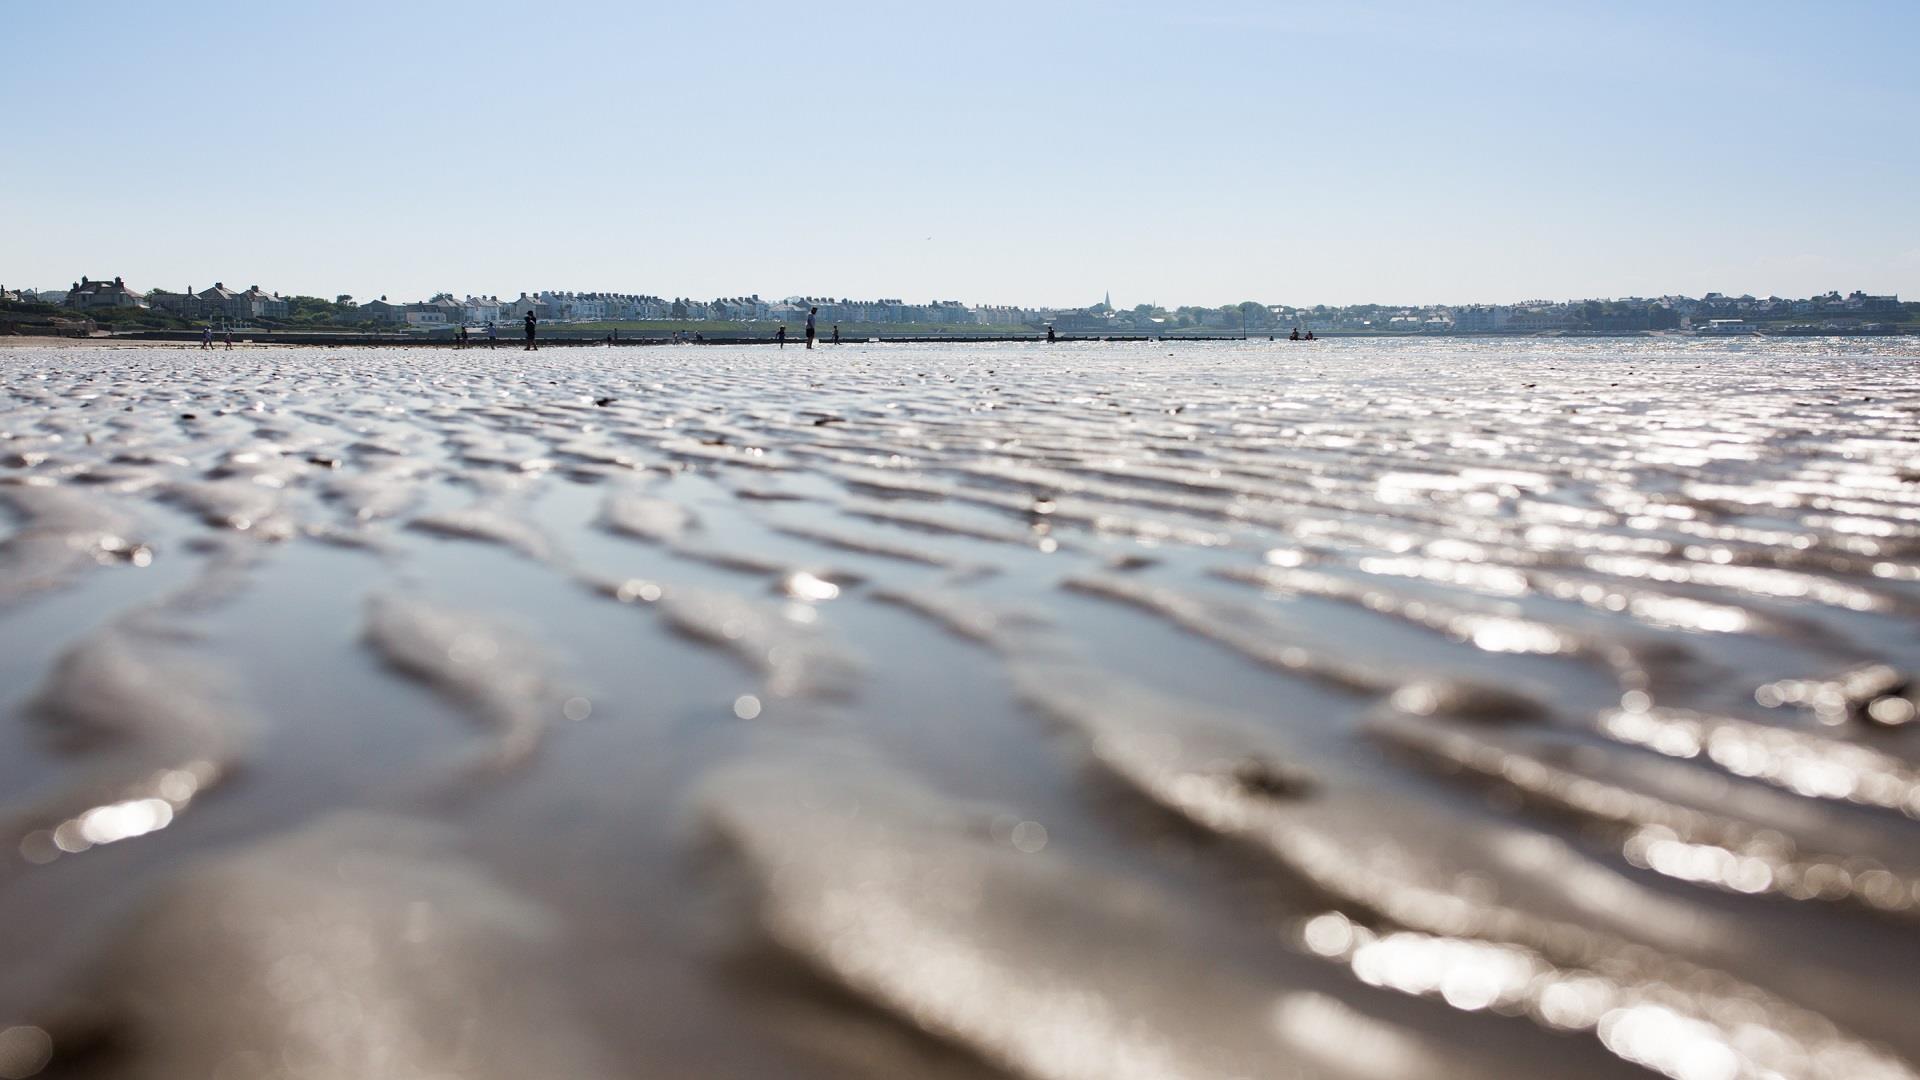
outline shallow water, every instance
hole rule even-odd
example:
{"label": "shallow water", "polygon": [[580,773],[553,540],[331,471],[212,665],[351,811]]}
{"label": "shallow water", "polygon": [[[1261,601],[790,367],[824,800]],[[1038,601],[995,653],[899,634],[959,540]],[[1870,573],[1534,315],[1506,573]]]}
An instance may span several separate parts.
{"label": "shallow water", "polygon": [[0,1077],[1371,1077],[1430,1076],[1915,1077],[1920,1035],[1909,1021],[1919,957],[1920,352],[1889,338],[1870,342],[1511,341],[901,346],[404,351],[6,348],[0,424],[0,696]]}

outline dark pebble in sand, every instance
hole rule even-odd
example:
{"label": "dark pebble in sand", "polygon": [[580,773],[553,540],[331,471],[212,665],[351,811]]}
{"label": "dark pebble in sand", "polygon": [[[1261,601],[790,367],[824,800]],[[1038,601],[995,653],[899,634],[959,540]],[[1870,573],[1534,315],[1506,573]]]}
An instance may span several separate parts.
{"label": "dark pebble in sand", "polygon": [[1914,682],[1911,677],[1888,665],[1874,665],[1850,673],[1840,678],[1839,687],[1845,699],[1847,716],[1854,721],[1877,727],[1890,728],[1902,727],[1915,720],[1917,711],[1912,702]]}
{"label": "dark pebble in sand", "polygon": [[1392,695],[1392,705],[1407,712],[1424,716],[1440,716],[1461,720],[1498,724],[1539,721],[1547,718],[1548,710],[1534,699],[1510,690],[1479,684],[1442,680],[1423,680],[1406,684]]}
{"label": "dark pebble in sand", "polygon": [[1276,799],[1301,797],[1310,793],[1313,785],[1311,779],[1301,773],[1258,760],[1247,760],[1233,770],[1234,780],[1241,790],[1250,795]]}

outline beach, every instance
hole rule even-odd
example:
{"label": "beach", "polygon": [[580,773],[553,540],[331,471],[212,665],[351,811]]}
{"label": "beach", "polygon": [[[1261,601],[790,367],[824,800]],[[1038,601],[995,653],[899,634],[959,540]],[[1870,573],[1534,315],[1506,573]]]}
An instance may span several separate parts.
{"label": "beach", "polygon": [[0,829],[0,1077],[1032,1077],[1815,1077],[1920,1077],[1920,1035],[1911,1024],[1920,919],[1920,354],[1911,338],[1794,340],[1566,339],[597,348],[192,348],[7,340],[0,448]]}

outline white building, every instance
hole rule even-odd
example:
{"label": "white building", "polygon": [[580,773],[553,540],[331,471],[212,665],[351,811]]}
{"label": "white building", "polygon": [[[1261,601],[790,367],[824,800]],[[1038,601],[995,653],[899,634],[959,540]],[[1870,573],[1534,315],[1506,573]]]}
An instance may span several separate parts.
{"label": "white building", "polygon": [[462,318],[467,325],[479,325],[491,322],[496,323],[501,321],[501,305],[497,297],[481,296],[467,296],[462,305]]}

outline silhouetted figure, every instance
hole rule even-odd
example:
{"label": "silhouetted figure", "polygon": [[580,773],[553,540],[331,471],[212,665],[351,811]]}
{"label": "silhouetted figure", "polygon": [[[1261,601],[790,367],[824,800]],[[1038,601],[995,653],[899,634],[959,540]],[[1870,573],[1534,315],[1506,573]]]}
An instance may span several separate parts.
{"label": "silhouetted figure", "polygon": [[1316,339],[1314,334],[1310,329],[1305,336],[1305,340],[1311,341]]}
{"label": "silhouetted figure", "polygon": [[497,344],[497,328],[494,322],[490,320],[485,325],[488,348],[495,348]]}
{"label": "silhouetted figure", "polygon": [[837,345],[841,342],[839,329],[837,323],[832,325],[831,336],[831,342]]}
{"label": "silhouetted figure", "polygon": [[524,317],[525,351],[533,351],[537,349],[536,334],[537,319],[534,311],[528,310]]}
{"label": "silhouetted figure", "polygon": [[233,337],[231,329],[224,330],[224,341],[226,350],[231,350],[233,346]]}
{"label": "silhouetted figure", "polygon": [[1297,341],[1301,340],[1301,336],[1299,328],[1297,326],[1291,330],[1289,338],[1290,341]]}
{"label": "silhouetted figure", "polygon": [[816,337],[816,319],[818,307],[811,307],[806,319],[804,332],[807,350],[813,349]]}
{"label": "silhouetted figure", "polygon": [[1055,329],[1051,324],[1047,328],[1047,332],[1046,339],[1049,343],[1053,343],[1057,341]]}
{"label": "silhouetted figure", "polygon": [[786,337],[786,328],[783,324],[777,328],[775,336],[776,341],[783,350]]}
{"label": "silhouetted figure", "polygon": [[201,350],[206,351],[210,351],[213,346],[213,330],[210,324],[204,328]]}

